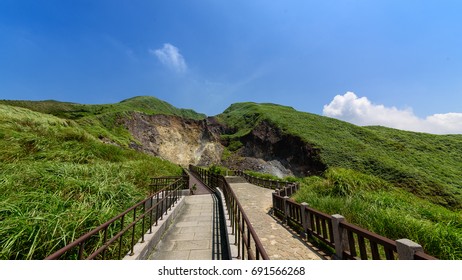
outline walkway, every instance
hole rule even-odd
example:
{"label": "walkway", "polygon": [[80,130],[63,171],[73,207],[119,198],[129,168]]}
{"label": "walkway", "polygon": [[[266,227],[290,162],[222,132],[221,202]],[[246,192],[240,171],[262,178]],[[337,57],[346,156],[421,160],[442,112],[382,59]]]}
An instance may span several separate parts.
{"label": "walkway", "polygon": [[272,206],[272,196],[273,190],[263,188],[247,183],[243,183],[244,179],[233,177],[227,177],[227,180],[237,197],[269,256],[270,260],[304,260],[325,259],[324,255],[320,251],[308,246],[306,242],[301,240],[296,233],[292,233],[289,229],[282,225],[280,221],[268,214]]}
{"label": "walkway", "polygon": [[213,201],[211,194],[203,194],[199,195],[185,196],[185,204],[178,215],[157,246],[154,251],[148,259],[155,260],[212,260],[213,255],[212,244]]}

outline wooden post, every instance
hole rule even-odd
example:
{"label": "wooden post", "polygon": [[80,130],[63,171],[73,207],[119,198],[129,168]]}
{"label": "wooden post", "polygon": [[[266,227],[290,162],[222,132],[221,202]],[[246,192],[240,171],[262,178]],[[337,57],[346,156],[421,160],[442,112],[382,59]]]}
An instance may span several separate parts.
{"label": "wooden post", "polygon": [[396,240],[396,243],[398,255],[399,260],[414,260],[414,254],[419,251],[423,252],[423,250],[422,246],[408,239],[398,239],[400,240]]}

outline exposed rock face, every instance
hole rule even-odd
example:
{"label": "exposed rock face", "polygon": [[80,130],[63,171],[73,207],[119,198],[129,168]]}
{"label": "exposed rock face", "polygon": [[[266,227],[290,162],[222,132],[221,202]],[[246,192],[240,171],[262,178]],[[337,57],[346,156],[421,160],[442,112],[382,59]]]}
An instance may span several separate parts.
{"label": "exposed rock face", "polygon": [[133,144],[132,147],[146,153],[155,155],[181,165],[186,166],[190,164],[201,165],[219,164],[224,147],[220,143],[220,134],[209,129],[208,120],[197,121],[174,116],[158,115],[150,116],[139,113],[133,113],[130,119],[124,119],[124,125],[140,144]]}
{"label": "exposed rock face", "polygon": [[222,155],[227,141],[221,141],[221,135],[233,133],[213,118],[208,118],[201,121],[186,119],[175,116],[157,115],[151,116],[140,113],[132,113],[131,118],[125,118],[122,122],[139,144],[133,142],[131,147],[149,154],[155,155],[186,167],[189,164],[202,165],[221,164],[234,169],[252,170],[275,175],[281,177],[294,175],[299,176],[306,176],[323,172],[326,168],[319,158],[319,152],[296,136],[285,134],[268,122],[262,122],[249,134],[239,139],[243,146],[230,157],[222,162]]}
{"label": "exposed rock face", "polygon": [[[288,176],[304,176],[320,174],[327,168],[321,160],[319,156],[319,151],[303,141],[300,137],[282,133],[280,129],[265,121],[263,121],[251,131],[251,133],[241,138],[241,142],[245,145],[240,149],[238,154],[243,158],[239,161],[231,160],[230,165],[243,169],[251,169],[257,171],[268,173],[281,177]],[[252,167],[250,168],[241,168],[243,167]]]}

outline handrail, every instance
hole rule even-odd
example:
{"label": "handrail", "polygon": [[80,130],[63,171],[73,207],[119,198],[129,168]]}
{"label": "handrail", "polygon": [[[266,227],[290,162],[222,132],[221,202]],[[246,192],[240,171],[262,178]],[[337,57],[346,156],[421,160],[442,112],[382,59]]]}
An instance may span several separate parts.
{"label": "handrail", "polygon": [[[78,238],[69,244],[50,255],[45,258],[47,260],[57,259],[73,250],[78,248],[77,259],[94,259],[101,254],[101,259],[106,259],[106,253],[111,245],[118,241],[118,252],[115,254],[119,260],[122,256],[122,248],[129,248],[131,256],[134,253],[135,237],[139,235],[143,243],[147,218],[149,218],[149,233],[152,233],[152,226],[157,224],[158,220],[163,218],[163,215],[174,206],[180,196],[180,190],[184,185],[184,180],[180,178],[169,185],[165,188],[153,194],[141,201],[94,229]],[[103,243],[98,247],[93,245],[90,252],[85,255],[85,245],[94,242],[93,238],[96,238],[96,244]],[[120,228],[112,237],[108,237],[108,231],[115,230]],[[124,239],[123,235],[131,229],[132,230],[128,239]],[[141,229],[136,229],[137,224],[141,224]],[[137,214],[137,210],[142,210],[141,214]],[[130,222],[125,226],[126,218]],[[134,213],[132,217],[126,214],[130,213]]]}
{"label": "handrail", "polygon": [[[232,260],[231,250],[229,244],[226,219],[224,212],[225,210],[223,203],[221,191],[217,191],[217,188],[210,187],[209,185],[203,184],[212,193],[214,212],[213,218],[214,220],[212,230],[214,234],[213,235],[212,244],[213,242],[212,250],[212,254],[214,257],[214,259],[228,260]],[[197,173],[191,171],[187,174],[195,178],[199,181],[203,181],[202,180]]]}
{"label": "handrail", "polygon": [[263,259],[264,260],[270,260],[250,221],[244,211],[235,194],[223,176],[214,174],[205,169],[190,165],[190,169],[192,173],[196,174],[203,183],[214,188],[220,188],[224,195],[226,204],[228,209],[228,213],[230,217],[232,232],[235,236],[235,245],[237,245],[238,251],[238,258],[244,259],[255,260]]}
{"label": "handrail", "polygon": [[[183,174],[182,176],[169,176],[155,177],[151,178],[151,182],[149,186],[151,187],[151,193],[154,193],[172,184],[176,181],[181,179],[186,180],[187,176],[187,174]],[[185,188],[189,187],[185,183]]]}
{"label": "handrail", "polygon": [[[329,247],[338,250],[339,246],[336,246],[334,239],[335,232],[340,235],[338,239],[341,244],[341,253],[337,252],[338,257],[344,259],[372,259],[376,260],[383,259],[391,260],[400,258],[399,257],[396,241],[392,240],[342,220],[338,221],[338,228],[334,231],[336,215],[331,216],[309,207],[307,204],[301,204],[289,199],[289,193],[292,194],[294,190],[294,185],[286,185],[285,189],[273,193],[273,209],[275,214],[281,218],[290,226],[296,230],[300,230],[303,236],[313,236]],[[420,251],[413,252],[413,259],[420,260],[433,260],[437,258]],[[266,180],[259,178],[260,181]]]}
{"label": "handrail", "polygon": [[417,260],[438,260],[438,259],[421,251],[417,251],[416,253],[415,251],[414,259]]}
{"label": "handrail", "polygon": [[261,178],[250,175],[241,170],[232,171],[235,176],[240,176],[246,179],[250,183],[262,187],[275,190],[279,194],[283,196],[290,196],[294,193],[299,189],[299,184],[292,182],[280,180],[274,180]]}
{"label": "handrail", "polygon": [[[386,260],[393,260],[398,258],[394,255],[398,253],[397,252],[396,242],[395,241],[366,230],[355,225],[343,221],[338,225],[347,232],[346,233],[348,240],[348,250],[343,251],[343,257],[349,259],[354,259],[358,258],[357,253],[357,246],[359,249],[359,259],[367,259],[371,258],[374,260],[378,260],[382,259],[383,255],[381,257],[380,249],[378,248],[382,248]],[[369,242],[369,248],[367,248],[366,241],[367,239]],[[370,250],[370,253],[367,251]]]}

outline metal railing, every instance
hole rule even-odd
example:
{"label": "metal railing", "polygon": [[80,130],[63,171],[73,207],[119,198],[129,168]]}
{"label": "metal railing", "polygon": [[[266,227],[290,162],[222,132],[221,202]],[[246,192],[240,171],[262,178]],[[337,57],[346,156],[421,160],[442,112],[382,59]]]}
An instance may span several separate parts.
{"label": "metal railing", "polygon": [[181,196],[180,190],[182,189],[187,181],[180,178],[161,190],[156,192],[108,221],[89,232],[52,254],[46,257],[45,260],[60,259],[120,259],[126,254],[133,255],[136,241],[144,242],[144,233],[152,234],[152,226],[157,226],[158,221],[162,219]]}
{"label": "metal railing", "polygon": [[217,188],[212,187],[203,183],[203,180],[199,177],[198,173],[190,171],[188,175],[190,175],[200,182],[211,192],[213,201],[213,206],[212,241],[212,260],[231,260],[232,258],[229,242],[227,229],[227,225],[225,213],[225,209],[223,201],[221,192],[217,191]]}
{"label": "metal railing", "polygon": [[[182,179],[186,181],[188,176],[185,172],[182,176],[167,176],[157,177],[151,178],[150,189],[151,189],[151,193],[154,193],[172,184],[178,180]],[[189,187],[186,183],[185,188]]]}
{"label": "metal railing", "polygon": [[[249,183],[262,187],[275,190],[284,191],[282,192],[290,191],[295,192],[299,187],[298,183],[296,183],[280,180],[274,180],[259,178],[248,174],[240,170],[234,170],[236,171],[232,171],[232,174],[236,176],[240,176],[246,179]],[[289,196],[293,193],[287,194],[284,193],[283,196],[285,195],[289,195]]]}
{"label": "metal railing", "polygon": [[190,167],[191,172],[197,175],[204,184],[214,188],[219,188],[223,192],[229,217],[232,231],[231,234],[235,236],[234,245],[236,245],[238,250],[237,258],[241,259],[256,260],[270,260],[263,246],[237,198],[233,191],[223,176],[214,174],[205,169],[199,167],[191,166]]}

